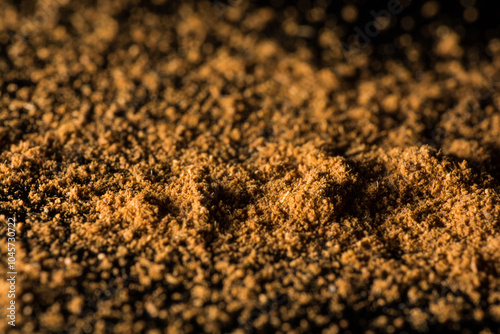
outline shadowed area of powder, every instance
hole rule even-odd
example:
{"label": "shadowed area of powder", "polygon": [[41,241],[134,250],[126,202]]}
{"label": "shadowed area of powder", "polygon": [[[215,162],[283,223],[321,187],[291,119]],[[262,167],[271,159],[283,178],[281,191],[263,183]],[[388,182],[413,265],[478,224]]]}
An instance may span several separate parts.
{"label": "shadowed area of powder", "polygon": [[[16,217],[18,224],[17,263],[17,333],[177,333],[276,332],[285,333],[390,332],[494,332],[500,324],[500,98],[495,87],[500,80],[500,40],[492,39],[487,46],[490,58],[474,58],[451,27],[435,25],[431,50],[401,36],[401,52],[413,59],[410,67],[405,60],[370,57],[370,48],[345,61],[337,29],[327,26],[317,34],[318,53],[294,36],[310,32],[276,9],[258,8],[248,2],[224,7],[223,21],[211,2],[173,4],[160,1],[138,5],[136,1],[99,1],[95,4],[57,0],[59,15],[37,23],[32,7],[0,1],[0,218],[2,235],[6,234],[7,218]],[[280,23],[294,47],[291,52],[270,33]],[[7,244],[2,237],[0,274],[6,274]],[[0,304],[6,306],[8,285],[0,280]],[[0,322],[0,331],[10,330],[5,320]]]}

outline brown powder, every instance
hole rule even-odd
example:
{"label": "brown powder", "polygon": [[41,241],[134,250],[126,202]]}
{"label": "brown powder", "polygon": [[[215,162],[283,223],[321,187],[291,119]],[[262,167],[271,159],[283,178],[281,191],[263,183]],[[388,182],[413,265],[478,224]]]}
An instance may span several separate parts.
{"label": "brown powder", "polygon": [[[342,57],[339,31],[327,22],[317,41],[329,66],[318,66],[314,49],[297,38],[292,52],[266,29],[277,22],[288,39],[312,31],[297,20],[297,8],[290,7],[281,13],[271,8],[255,8],[248,0],[216,7],[211,2],[138,4],[134,1],[99,1],[97,5],[57,0],[57,17],[46,9],[0,1],[0,141],[0,231],[6,236],[8,217],[17,219],[17,322],[15,330],[2,319],[0,331],[16,333],[180,333],[273,332],[288,333],[389,332],[495,332],[500,327],[500,99],[496,89],[500,61],[500,41],[492,40],[488,47],[492,59],[468,62],[458,34],[445,26],[435,26],[433,50],[422,50],[407,34],[397,40],[419,72],[414,74],[402,59],[380,60],[363,52],[346,62]],[[0,274],[7,273],[7,244],[2,237]],[[342,12],[348,22],[355,20],[359,9],[349,5]],[[422,10],[427,18],[439,9],[436,2],[427,2]],[[2,310],[8,302],[6,281],[0,281]],[[311,14],[311,22],[326,20],[320,5]],[[47,19],[40,24],[32,12],[40,11]],[[424,52],[434,56],[432,65],[425,65]]]}

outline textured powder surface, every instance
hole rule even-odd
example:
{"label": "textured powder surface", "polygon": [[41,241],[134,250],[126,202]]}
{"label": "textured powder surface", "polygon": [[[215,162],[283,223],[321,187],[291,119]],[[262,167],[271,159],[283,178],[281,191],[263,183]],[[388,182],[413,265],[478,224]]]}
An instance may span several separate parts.
{"label": "textured powder surface", "polygon": [[[338,28],[328,25],[317,31],[299,22],[295,11],[253,6],[249,1],[219,7],[208,1],[176,3],[124,1],[12,3],[0,1],[0,250],[0,306],[7,305],[7,219],[17,218],[17,324],[14,329],[1,319],[0,332],[19,333],[301,333],[498,332],[500,321],[500,99],[500,40],[492,39],[486,47],[488,58],[461,44],[459,33],[437,23],[431,33],[432,48],[425,48],[405,33],[395,42],[403,56],[391,58],[370,57],[371,46],[345,60]],[[323,23],[325,14],[318,5],[309,20]],[[345,7],[346,22],[356,18],[356,7]],[[429,2],[422,12],[431,16],[437,3]],[[277,25],[284,36],[272,35]],[[306,42],[315,38],[315,49]]]}

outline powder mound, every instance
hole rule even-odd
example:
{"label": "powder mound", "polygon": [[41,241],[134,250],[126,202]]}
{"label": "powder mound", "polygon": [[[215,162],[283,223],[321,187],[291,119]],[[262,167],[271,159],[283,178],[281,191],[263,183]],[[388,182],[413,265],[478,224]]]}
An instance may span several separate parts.
{"label": "powder mound", "polygon": [[[365,198],[380,198],[373,207],[367,201],[362,199],[359,209],[363,206],[370,208],[379,215],[385,216],[384,228],[398,239],[394,242],[407,251],[427,249],[433,243],[430,238],[437,237],[458,241],[464,238],[473,239],[485,235],[494,235],[499,223],[494,217],[498,217],[498,193],[490,182],[490,187],[478,186],[489,183],[467,166],[466,160],[459,163],[442,156],[434,150],[424,146],[420,148],[395,149],[378,155],[374,161],[381,163],[383,176],[375,179],[376,187],[373,187],[373,181],[365,185]],[[424,231],[430,233],[426,242]],[[429,243],[425,247],[421,242]],[[413,231],[409,236],[406,231]],[[410,242],[404,240],[411,237]],[[492,181],[489,176],[484,177]]]}
{"label": "powder mound", "polygon": [[346,160],[338,157],[315,161],[310,161],[306,164],[300,164],[295,168],[287,169],[283,177],[268,182],[263,186],[264,196],[255,210],[262,210],[262,217],[270,217],[273,226],[288,229],[299,232],[307,230],[312,231],[332,222],[335,216],[340,215],[348,200],[352,187],[356,180],[356,175],[349,171],[349,166]]}

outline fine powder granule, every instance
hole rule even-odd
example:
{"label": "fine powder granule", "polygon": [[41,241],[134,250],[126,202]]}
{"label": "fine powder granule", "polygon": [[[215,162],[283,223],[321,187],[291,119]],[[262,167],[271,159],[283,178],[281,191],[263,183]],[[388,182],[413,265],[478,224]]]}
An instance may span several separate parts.
{"label": "fine powder granule", "polygon": [[[461,45],[460,33],[438,23],[430,26],[431,49],[404,33],[394,41],[402,56],[376,58],[373,44],[346,56],[337,26],[327,24],[317,31],[300,21],[297,8],[279,10],[242,1],[220,5],[209,2],[81,1],[13,2],[0,2],[0,275],[0,306],[7,305],[7,220],[17,219],[17,310],[15,328],[0,320],[0,332],[17,333],[369,333],[430,332],[497,333],[500,326],[500,137],[500,39],[491,39],[485,47],[489,56],[481,56],[473,47]],[[310,22],[328,22],[320,4],[309,15]],[[358,13],[351,5],[342,11],[351,21]],[[433,14],[435,2],[423,6],[424,16]]]}

